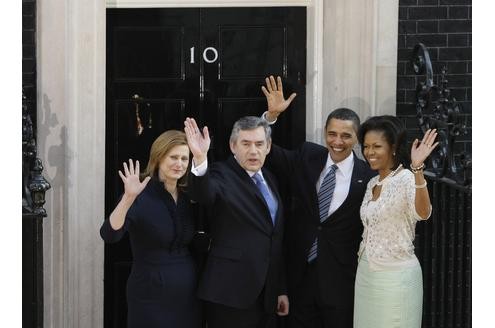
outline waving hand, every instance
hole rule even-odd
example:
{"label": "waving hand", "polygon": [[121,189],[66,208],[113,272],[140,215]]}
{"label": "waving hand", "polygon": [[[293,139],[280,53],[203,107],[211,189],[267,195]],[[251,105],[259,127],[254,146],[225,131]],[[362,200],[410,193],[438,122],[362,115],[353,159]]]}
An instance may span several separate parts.
{"label": "waving hand", "polygon": [[128,168],[127,163],[123,162],[124,170],[124,174],[119,169],[118,173],[122,180],[124,184],[125,195],[134,198],[138,196],[146,186],[150,179],[149,175],[141,183],[139,176],[140,168],[139,161],[136,161],[136,166],[135,168],[132,159],[129,159],[129,166]]}
{"label": "waving hand", "polygon": [[109,220],[111,226],[114,230],[118,230],[122,228],[124,224],[127,212],[132,205],[137,196],[143,191],[151,178],[148,176],[141,182],[139,178],[140,167],[139,166],[139,161],[136,161],[136,167],[134,167],[133,161],[129,158],[129,168],[126,162],[123,163],[124,169],[124,174],[119,169],[118,173],[124,184],[124,194],[115,208],[110,215]]}
{"label": "waving hand", "polygon": [[193,161],[196,166],[200,165],[206,159],[207,155],[210,145],[211,141],[209,135],[208,128],[205,126],[202,134],[196,122],[193,118],[186,118],[184,130],[186,134],[188,145],[193,155]]}
{"label": "waving hand", "polygon": [[292,93],[287,100],[284,98],[282,81],[279,75],[277,78],[277,82],[275,82],[275,78],[272,76],[265,78],[266,86],[262,86],[262,91],[265,95],[267,101],[268,109],[267,119],[272,122],[283,112],[285,111],[296,96],[296,93]]}
{"label": "waving hand", "polygon": [[411,164],[415,167],[420,167],[435,148],[440,143],[435,141],[437,134],[436,129],[428,129],[425,133],[421,142],[417,139],[414,140],[411,151]]}

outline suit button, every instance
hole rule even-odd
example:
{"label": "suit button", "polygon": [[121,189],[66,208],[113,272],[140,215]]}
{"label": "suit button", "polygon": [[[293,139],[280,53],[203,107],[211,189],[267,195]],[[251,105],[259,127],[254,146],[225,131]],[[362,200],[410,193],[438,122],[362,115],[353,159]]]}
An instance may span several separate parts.
{"label": "suit button", "polygon": [[322,230],[322,226],[318,226],[317,228],[320,232]]}

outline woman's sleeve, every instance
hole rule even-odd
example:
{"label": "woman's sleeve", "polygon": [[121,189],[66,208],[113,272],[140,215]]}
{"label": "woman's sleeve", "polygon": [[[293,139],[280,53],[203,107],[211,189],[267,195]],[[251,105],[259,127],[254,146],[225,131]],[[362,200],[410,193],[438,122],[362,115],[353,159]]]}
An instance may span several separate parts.
{"label": "woman's sleeve", "polygon": [[404,183],[403,184],[406,189],[406,194],[408,206],[409,215],[418,221],[427,219],[431,216],[432,210],[431,204],[430,207],[428,216],[424,219],[418,214],[416,210],[415,199],[416,195],[415,180],[414,176],[412,173],[408,173],[410,174],[405,175]]}
{"label": "woman's sleeve", "polygon": [[124,224],[120,229],[116,230],[112,228],[110,223],[109,218],[105,219],[100,229],[100,235],[103,240],[107,243],[113,243],[117,242],[121,240],[125,233],[125,232],[129,230],[136,216],[136,210],[137,206],[136,201],[129,209],[126,215],[125,219]]}

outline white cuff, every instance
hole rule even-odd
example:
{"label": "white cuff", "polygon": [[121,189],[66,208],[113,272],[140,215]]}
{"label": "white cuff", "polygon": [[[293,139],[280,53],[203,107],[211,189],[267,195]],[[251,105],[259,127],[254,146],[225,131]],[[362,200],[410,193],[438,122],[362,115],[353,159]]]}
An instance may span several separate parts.
{"label": "white cuff", "polygon": [[268,111],[265,111],[261,116],[261,118],[265,120],[269,125],[272,125],[276,123],[277,119],[277,118],[273,121],[272,122],[268,121],[267,117],[266,119],[266,113],[267,115]]}
{"label": "white cuff", "polygon": [[207,158],[205,161],[198,166],[196,167],[194,163],[194,161],[192,161],[191,172],[193,174],[196,176],[201,176],[205,175],[208,166],[207,163]]}

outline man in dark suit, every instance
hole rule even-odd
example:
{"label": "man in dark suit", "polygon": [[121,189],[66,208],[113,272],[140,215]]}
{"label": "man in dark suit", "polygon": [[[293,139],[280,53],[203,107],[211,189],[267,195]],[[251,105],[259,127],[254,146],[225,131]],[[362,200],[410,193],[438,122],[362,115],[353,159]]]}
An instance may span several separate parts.
{"label": "man in dark suit", "polygon": [[[346,108],[340,108],[329,114],[324,129],[327,148],[307,141],[297,150],[289,151],[273,145],[272,150],[267,159],[267,165],[276,173],[278,178],[288,180],[290,205],[286,228],[286,253],[288,288],[291,311],[288,319],[290,328],[301,327],[352,328],[355,273],[357,268],[357,254],[363,229],[360,219],[360,208],[368,180],[375,174],[364,161],[357,158],[352,150],[357,141],[357,132],[361,121],[356,113]],[[262,115],[272,125],[294,98],[295,94],[284,100],[281,78],[276,82],[272,76],[266,79],[266,87],[261,87],[268,101],[268,111]]]}
{"label": "man in dark suit", "polygon": [[191,198],[210,207],[213,213],[209,223],[211,242],[211,248],[200,281],[198,292],[199,297],[205,301],[207,323],[209,328],[230,328],[237,327],[262,328],[274,326],[276,313],[281,316],[287,315],[289,306],[285,288],[285,276],[282,252],[283,231],[284,223],[282,204],[274,176],[263,167],[266,156],[270,151],[271,145],[270,128],[265,120],[253,116],[240,118],[234,125],[230,139],[230,146],[233,156],[224,162],[210,164],[206,160],[210,142],[207,126],[201,133],[194,119],[186,118],[185,130],[189,146],[193,156],[193,165],[190,176]]}

